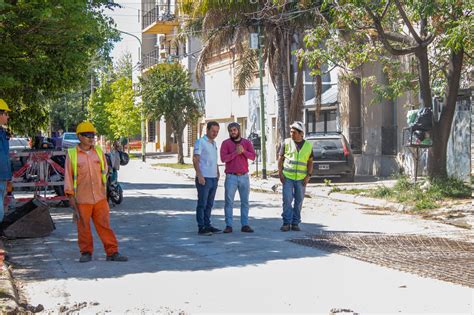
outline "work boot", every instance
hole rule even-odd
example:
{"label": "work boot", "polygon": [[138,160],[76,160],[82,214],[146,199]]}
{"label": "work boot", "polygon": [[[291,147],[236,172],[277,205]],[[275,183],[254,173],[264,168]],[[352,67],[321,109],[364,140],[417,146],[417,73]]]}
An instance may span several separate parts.
{"label": "work boot", "polygon": [[79,260],[80,263],[90,262],[92,260],[92,256],[91,253],[87,252],[84,252],[83,254],[82,252]]}
{"label": "work boot", "polygon": [[121,254],[117,252],[113,254],[106,257],[106,261],[111,261],[124,262],[128,261],[128,257]]}
{"label": "work boot", "polygon": [[232,233],[233,231],[232,227],[230,226],[226,226],[223,232],[224,233]]}
{"label": "work boot", "polygon": [[283,224],[280,229],[282,232],[286,232],[290,231],[290,224]]}
{"label": "work boot", "polygon": [[291,226],[291,230],[294,231],[301,231],[300,226],[299,228],[298,224],[292,224]]}
{"label": "work boot", "polygon": [[223,231],[212,226],[210,226],[206,229],[209,231],[213,233],[219,233]]}
{"label": "work boot", "polygon": [[248,225],[244,225],[246,226],[242,226],[241,231],[242,232],[248,233],[252,233],[255,231]]}
{"label": "work boot", "polygon": [[200,229],[199,227],[198,234],[200,235],[207,236],[211,236],[212,234],[213,233],[206,228],[205,227],[201,227]]}

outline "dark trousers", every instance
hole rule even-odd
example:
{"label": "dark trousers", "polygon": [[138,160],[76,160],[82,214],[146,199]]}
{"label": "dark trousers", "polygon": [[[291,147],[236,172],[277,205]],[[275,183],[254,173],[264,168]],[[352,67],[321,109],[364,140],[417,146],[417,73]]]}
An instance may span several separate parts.
{"label": "dark trousers", "polygon": [[216,192],[218,182],[217,178],[209,178],[206,177],[204,186],[199,183],[196,177],[195,182],[198,194],[198,200],[196,210],[196,218],[199,228],[207,227],[211,226],[210,218]]}

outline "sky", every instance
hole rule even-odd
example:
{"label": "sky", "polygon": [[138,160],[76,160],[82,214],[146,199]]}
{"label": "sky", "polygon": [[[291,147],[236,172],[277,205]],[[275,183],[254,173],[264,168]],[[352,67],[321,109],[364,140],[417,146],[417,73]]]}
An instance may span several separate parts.
{"label": "sky", "polygon": [[[120,1],[116,1],[114,2],[123,6],[114,10],[107,10],[106,14],[112,18],[113,18],[117,26],[117,29],[131,33],[141,38],[141,4],[140,0],[124,0]],[[139,49],[140,47],[139,42],[136,38],[122,33],[121,41],[116,43],[112,55],[115,63],[122,55],[128,52],[132,54],[133,66],[137,65],[139,58]]]}

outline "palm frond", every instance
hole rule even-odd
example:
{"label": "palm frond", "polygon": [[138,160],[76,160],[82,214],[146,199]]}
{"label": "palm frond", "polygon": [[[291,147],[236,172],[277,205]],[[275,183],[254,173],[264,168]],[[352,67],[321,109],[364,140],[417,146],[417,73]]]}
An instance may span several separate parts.
{"label": "palm frond", "polygon": [[258,56],[257,51],[247,48],[240,56],[238,60],[237,60],[234,77],[234,87],[238,90],[239,96],[245,94],[245,90],[252,84],[255,79],[255,75],[258,70]]}

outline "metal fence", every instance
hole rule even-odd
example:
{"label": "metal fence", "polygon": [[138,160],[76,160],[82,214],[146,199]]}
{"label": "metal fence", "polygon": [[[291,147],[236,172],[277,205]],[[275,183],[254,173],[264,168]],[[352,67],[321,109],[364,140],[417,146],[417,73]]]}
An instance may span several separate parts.
{"label": "metal fence", "polygon": [[175,19],[176,18],[175,11],[175,5],[157,5],[143,15],[142,24],[142,29],[146,29],[149,26],[157,21],[170,21]]}

